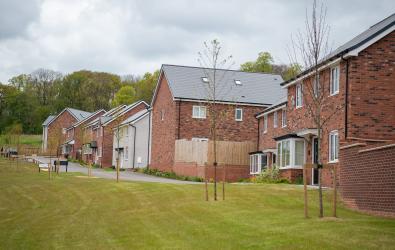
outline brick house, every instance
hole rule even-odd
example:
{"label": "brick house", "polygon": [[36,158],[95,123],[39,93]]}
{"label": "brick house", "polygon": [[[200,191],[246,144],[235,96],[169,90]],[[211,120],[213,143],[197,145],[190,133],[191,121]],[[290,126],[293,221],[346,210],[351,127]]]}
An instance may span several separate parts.
{"label": "brick house", "polygon": [[122,121],[120,125],[113,128],[113,150],[112,165],[116,167],[118,157],[119,160],[119,165],[121,169],[131,169],[147,167],[148,165],[150,150],[150,132],[151,126],[150,109],[144,109]]}
{"label": "brick house", "polygon": [[[152,102],[152,143],[150,167],[164,171],[172,171],[184,175],[198,175],[205,177],[195,171],[190,171],[192,167],[185,165],[175,165],[175,142],[180,139],[206,141],[210,139],[210,115],[207,109],[206,86],[208,80],[207,73],[211,74],[213,70],[196,67],[169,65],[162,65],[158,81]],[[245,72],[229,70],[218,70],[221,80],[219,84],[225,94],[219,94],[219,109],[223,115],[218,125],[218,140],[239,142],[250,141],[257,144],[257,130],[258,124],[254,115],[269,106],[285,92],[279,85],[282,81],[281,76],[277,75]],[[248,176],[248,165],[234,167],[228,166],[230,177],[234,171],[233,181]]]}
{"label": "brick house", "polygon": [[64,108],[59,114],[54,116],[52,115],[45,120],[43,124],[43,134],[42,139],[43,137],[42,148],[43,152],[55,153],[59,153],[58,150],[60,146],[64,141],[66,137],[66,132],[68,127],[75,123],[79,122],[83,120],[91,115],[91,113],[84,111],[71,108]]}
{"label": "brick house", "polygon": [[138,101],[129,105],[121,105],[107,112],[88,123],[84,128],[84,138],[82,158],[84,162],[94,163],[103,167],[109,167],[113,166],[112,162],[113,150],[113,129],[123,121],[129,117],[142,110],[149,108],[149,105],[143,101]]}
{"label": "brick house", "polygon": [[[338,181],[343,199],[349,205],[358,209],[381,214],[390,214],[395,215],[395,186],[393,181],[395,170],[394,156],[395,150],[395,30],[395,13],[387,18],[374,25],[337,49],[329,55],[321,63],[319,67],[319,76],[327,101],[322,117],[329,119],[322,132],[322,143],[321,152],[323,163],[340,168]],[[255,158],[264,157],[263,164],[256,166],[251,165],[252,170],[261,167],[270,166],[275,162],[280,168],[282,175],[292,180],[302,176],[302,163],[315,161],[317,147],[315,138],[317,131],[311,118],[307,117],[304,102],[308,101],[309,95],[304,95],[303,86],[307,85],[314,86],[311,70],[306,70],[295,78],[281,84],[287,91],[287,98],[257,115],[260,126],[259,148],[260,152]],[[323,169],[323,185],[332,186],[332,173],[330,169]],[[317,184],[317,170],[313,170],[307,175],[309,183]],[[330,119],[329,116],[335,108],[339,110]]]}
{"label": "brick house", "polygon": [[62,154],[70,157],[76,159],[81,159],[82,146],[83,134],[82,128],[88,123],[92,121],[98,117],[104,114],[106,111],[102,109],[99,110],[95,112],[94,112],[90,115],[84,119],[75,123],[71,126],[66,129],[66,136],[65,140],[62,145]]}

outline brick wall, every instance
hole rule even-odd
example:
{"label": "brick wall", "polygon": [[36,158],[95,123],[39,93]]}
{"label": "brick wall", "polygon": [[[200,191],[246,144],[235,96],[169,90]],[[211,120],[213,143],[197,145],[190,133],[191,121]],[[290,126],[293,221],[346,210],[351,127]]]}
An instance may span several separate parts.
{"label": "brick wall", "polygon": [[56,154],[57,146],[59,146],[65,141],[67,134],[63,134],[63,129],[65,129],[69,127],[77,121],[67,110],[63,112],[56,118],[56,119],[49,124],[48,129],[48,143],[47,152],[51,152],[51,154]]}
{"label": "brick wall", "polygon": [[349,71],[349,87],[350,91],[349,102],[348,136],[353,137],[371,139],[395,139],[395,42],[395,30],[386,36],[359,53],[359,56],[350,58]]}
{"label": "brick wall", "polygon": [[[227,105],[217,105],[218,111],[221,115],[220,121],[218,122],[217,139],[224,141],[252,141],[257,142],[258,123],[254,116],[263,110],[263,107]],[[193,137],[210,138],[210,114],[207,107],[206,119],[198,119],[192,117],[193,105],[201,106],[205,106],[205,103],[191,102],[179,102],[178,100],[176,107],[177,114],[179,113],[180,124],[176,126],[177,139],[190,139]],[[239,108],[243,110],[243,121],[235,121],[235,108]]]}
{"label": "brick wall", "polygon": [[[395,145],[392,141],[392,147],[390,143],[384,144],[369,145],[370,143],[360,145],[347,148],[340,149],[340,190],[344,203],[351,208],[374,214],[395,217]],[[367,149],[375,149],[363,152]]]}
{"label": "brick wall", "polygon": [[161,76],[160,82],[158,87],[156,99],[152,106],[152,136],[151,159],[150,167],[164,171],[171,171],[174,163],[174,155],[176,135],[176,127],[178,123],[176,112],[176,105],[172,97],[166,78]]}

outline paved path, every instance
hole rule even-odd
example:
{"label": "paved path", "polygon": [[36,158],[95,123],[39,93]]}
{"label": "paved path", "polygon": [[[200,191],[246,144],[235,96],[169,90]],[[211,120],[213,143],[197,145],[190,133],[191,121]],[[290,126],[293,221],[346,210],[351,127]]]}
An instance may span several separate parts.
{"label": "paved path", "polygon": [[[184,184],[202,184],[198,182],[184,181],[171,179],[160,177],[153,176],[141,173],[134,172],[130,171],[120,171],[120,179],[123,181],[133,181],[150,182],[161,183]],[[116,179],[116,171],[106,171],[102,169],[92,168],[92,175],[96,177],[108,179]],[[86,174],[88,173],[88,168],[84,167],[77,163],[69,162],[68,172],[78,172]],[[50,158],[37,156],[34,159],[43,163],[49,163]],[[60,170],[62,172],[66,171],[63,166]],[[52,157],[52,162],[54,159]]]}

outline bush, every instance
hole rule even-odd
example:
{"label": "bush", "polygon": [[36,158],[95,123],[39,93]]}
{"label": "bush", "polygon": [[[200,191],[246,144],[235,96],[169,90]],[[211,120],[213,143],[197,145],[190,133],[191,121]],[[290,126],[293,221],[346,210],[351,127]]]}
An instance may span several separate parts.
{"label": "bush", "polygon": [[302,176],[298,176],[295,180],[295,184],[299,185],[303,185],[304,184],[303,181],[303,177]]}
{"label": "bush", "polygon": [[177,175],[173,172],[163,172],[156,169],[141,168],[137,170],[137,171],[145,174],[172,179],[182,180],[186,181],[203,182],[203,179],[199,177],[180,176]]}
{"label": "bush", "polygon": [[258,183],[288,183],[290,182],[286,179],[282,179],[280,175],[280,169],[275,166],[271,167],[273,168],[268,168],[263,171],[257,176],[255,176],[251,178],[251,182]]}

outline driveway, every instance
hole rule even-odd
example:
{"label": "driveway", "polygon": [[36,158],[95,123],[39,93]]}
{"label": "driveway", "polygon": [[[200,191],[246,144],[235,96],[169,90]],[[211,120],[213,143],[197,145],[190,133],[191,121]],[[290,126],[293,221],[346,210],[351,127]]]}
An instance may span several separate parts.
{"label": "driveway", "polygon": [[[184,181],[171,179],[160,177],[153,176],[141,173],[134,172],[130,171],[120,171],[120,180],[125,181],[130,181],[151,182],[160,183],[183,184],[203,184],[199,182]],[[108,179],[116,179],[116,171],[106,171],[102,169],[92,168],[92,175],[96,177]],[[68,172],[77,172],[85,174],[88,174],[88,168],[84,167],[77,163],[69,162]],[[31,159],[34,159],[43,163],[49,163],[51,159],[45,157],[36,156],[38,157],[31,157]],[[62,172],[66,171],[63,166],[60,170]],[[52,162],[54,159],[52,157]]]}

